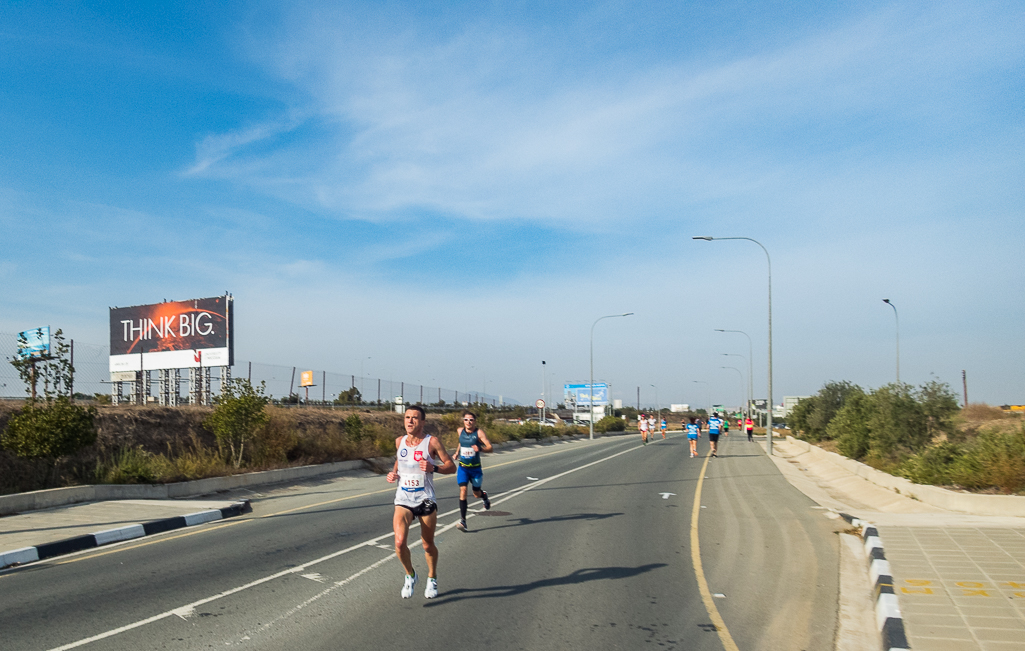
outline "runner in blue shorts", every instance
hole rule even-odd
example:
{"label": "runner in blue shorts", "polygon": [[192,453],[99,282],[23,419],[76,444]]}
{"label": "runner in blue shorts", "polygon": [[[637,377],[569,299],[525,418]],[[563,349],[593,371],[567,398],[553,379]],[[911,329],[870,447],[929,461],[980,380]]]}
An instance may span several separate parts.
{"label": "runner in blue shorts", "polygon": [[685,425],[690,447],[690,454],[691,458],[697,456],[697,440],[700,436],[700,427],[697,423],[696,418],[691,417],[688,424]]}
{"label": "runner in blue shorts", "polygon": [[480,452],[489,453],[493,451],[493,447],[483,431],[476,426],[476,415],[470,411],[464,411],[462,420],[464,425],[459,431],[459,447],[456,454],[457,469],[456,476],[460,491],[459,503],[460,513],[460,519],[456,526],[463,531],[467,530],[466,520],[467,508],[467,485],[471,485],[474,495],[482,500],[485,510],[489,510],[491,505],[487,493],[482,488],[483,473],[480,461]]}

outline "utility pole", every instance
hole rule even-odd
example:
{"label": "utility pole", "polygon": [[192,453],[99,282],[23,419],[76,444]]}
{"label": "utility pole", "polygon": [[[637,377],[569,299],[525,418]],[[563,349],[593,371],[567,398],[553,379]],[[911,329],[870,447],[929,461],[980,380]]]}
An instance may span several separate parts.
{"label": "utility pole", "polygon": [[966,384],[966,371],[962,370],[963,389],[964,393],[964,406],[967,407],[968,405],[967,382]]}

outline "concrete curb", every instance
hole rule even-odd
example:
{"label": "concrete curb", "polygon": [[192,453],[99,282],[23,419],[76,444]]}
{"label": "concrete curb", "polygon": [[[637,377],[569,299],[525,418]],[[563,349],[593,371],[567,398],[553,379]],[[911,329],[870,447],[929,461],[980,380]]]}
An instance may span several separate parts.
{"label": "concrete curb", "polygon": [[907,639],[902,617],[899,607],[897,596],[894,590],[892,574],[889,563],[886,559],[884,549],[876,527],[845,513],[838,514],[853,526],[862,529],[861,534],[869,564],[869,578],[874,587],[876,622],[880,632],[883,651],[893,651],[910,649]]}
{"label": "concrete curb", "polygon": [[20,565],[96,547],[214,521],[240,515],[252,510],[248,500],[242,500],[224,508],[205,511],[102,531],[32,547],[27,547],[0,553],[0,569],[16,565]]}
{"label": "concrete curb", "polygon": [[826,460],[874,484],[910,498],[950,511],[978,515],[1013,516],[1025,517],[1025,496],[963,493],[944,488],[929,485],[915,484],[905,478],[894,476],[838,454],[824,450],[815,445],[787,435],[787,441],[818,459]]}

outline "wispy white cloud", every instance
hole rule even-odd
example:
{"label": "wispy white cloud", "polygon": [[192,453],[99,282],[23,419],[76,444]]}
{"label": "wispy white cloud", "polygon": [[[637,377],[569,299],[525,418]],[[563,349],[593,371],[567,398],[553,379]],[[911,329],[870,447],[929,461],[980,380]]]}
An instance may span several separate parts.
{"label": "wispy white cloud", "polygon": [[[229,162],[241,180],[303,204],[373,220],[408,216],[410,211],[427,210],[474,219],[535,219],[582,225],[634,222],[721,202],[730,210],[805,188],[817,193],[838,183],[867,182],[881,170],[933,164],[928,160],[909,161],[891,146],[894,139],[915,140],[934,127],[954,132],[972,104],[950,80],[980,67],[999,66],[1021,57],[1013,38],[1015,26],[995,26],[946,4],[927,12],[897,4],[832,29],[799,31],[782,47],[723,62],[684,60],[647,67],[641,62],[594,61],[591,68],[560,71],[558,59],[571,44],[555,45],[509,26],[471,22],[445,40],[423,38],[411,25],[371,26],[346,13],[319,13],[307,22],[293,16],[279,42],[260,43],[260,58],[294,85],[329,142],[310,160],[308,143],[283,141],[271,150],[247,155],[243,145],[281,130],[275,125],[207,139],[194,171]],[[265,176],[263,161],[274,159],[266,168],[292,170],[286,181]]]}

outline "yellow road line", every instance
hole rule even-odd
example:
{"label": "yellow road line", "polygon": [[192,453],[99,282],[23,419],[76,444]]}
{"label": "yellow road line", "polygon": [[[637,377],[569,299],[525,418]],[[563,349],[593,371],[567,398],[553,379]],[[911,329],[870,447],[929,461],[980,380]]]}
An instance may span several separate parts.
{"label": "yellow road line", "polygon": [[[203,533],[215,531],[226,527],[253,521],[257,519],[263,519],[319,507],[377,494],[395,492],[394,488],[390,487],[382,490],[371,491],[349,496],[262,515],[255,518],[249,518],[230,521],[170,536],[163,537],[128,545],[119,546],[103,551],[85,554],[61,561],[52,561],[53,565],[68,564],[161,543]],[[490,466],[487,468],[496,468],[529,460],[534,460],[566,451],[567,450],[557,450],[547,453],[528,457]],[[454,475],[440,477],[441,479],[454,478]],[[0,578],[9,575],[4,573]]]}
{"label": "yellow road line", "polygon": [[713,598],[707,584],[700,556],[698,528],[699,515],[701,507],[701,497],[704,477],[710,458],[710,453],[703,463],[696,487],[691,522],[691,529],[690,534],[692,562],[702,600],[713,624],[726,651],[739,651],[715,605]]}

